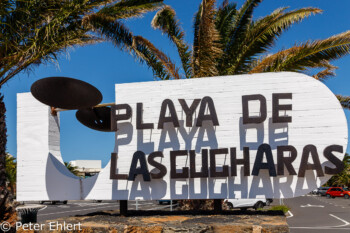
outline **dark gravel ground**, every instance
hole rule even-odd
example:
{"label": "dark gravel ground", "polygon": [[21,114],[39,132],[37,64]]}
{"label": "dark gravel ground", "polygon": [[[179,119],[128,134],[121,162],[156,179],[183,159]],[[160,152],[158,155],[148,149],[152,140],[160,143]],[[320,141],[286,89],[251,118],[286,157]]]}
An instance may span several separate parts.
{"label": "dark gravel ground", "polygon": [[[60,218],[56,220],[61,223],[65,222],[74,224],[78,223],[82,223],[83,232],[148,232],[152,233],[165,232],[169,233],[174,232],[251,232],[257,233],[262,232],[290,232],[284,214],[280,211],[240,211],[236,210],[230,211],[222,211],[219,215],[212,211],[137,211],[129,210],[127,216],[121,216],[118,211],[100,211],[84,215],[77,215],[73,217]],[[57,231],[60,232],[69,232],[67,231]]]}

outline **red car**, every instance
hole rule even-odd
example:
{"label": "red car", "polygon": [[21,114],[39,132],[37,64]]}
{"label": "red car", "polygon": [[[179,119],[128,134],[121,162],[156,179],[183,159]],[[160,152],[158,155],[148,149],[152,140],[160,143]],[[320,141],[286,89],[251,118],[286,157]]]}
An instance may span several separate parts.
{"label": "red car", "polygon": [[338,187],[331,187],[331,189],[330,187],[326,193],[326,197],[328,198],[343,197],[347,199],[349,199],[350,195],[350,191],[346,188]]}

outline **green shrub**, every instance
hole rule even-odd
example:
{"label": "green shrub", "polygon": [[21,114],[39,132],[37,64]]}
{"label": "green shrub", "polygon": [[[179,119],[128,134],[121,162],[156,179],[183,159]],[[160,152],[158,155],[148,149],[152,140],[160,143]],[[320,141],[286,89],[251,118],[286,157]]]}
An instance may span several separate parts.
{"label": "green shrub", "polygon": [[275,206],[271,206],[269,210],[278,211],[284,211],[282,212],[286,213],[291,209],[287,206],[285,205],[279,205]]}

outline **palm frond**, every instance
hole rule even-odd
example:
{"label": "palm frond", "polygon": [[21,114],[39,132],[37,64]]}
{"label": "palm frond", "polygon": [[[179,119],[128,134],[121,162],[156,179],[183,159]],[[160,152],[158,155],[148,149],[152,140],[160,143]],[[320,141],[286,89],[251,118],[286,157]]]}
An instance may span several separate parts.
{"label": "palm frond", "polygon": [[191,64],[191,52],[188,46],[184,40],[184,32],[176,18],[176,14],[174,10],[170,6],[166,6],[158,12],[152,20],[152,24],[153,28],[159,29],[168,36],[171,41],[176,45],[182,64],[183,69],[185,73],[186,78],[192,78],[193,76]]}
{"label": "palm frond", "polygon": [[320,67],[324,66],[323,67],[323,69],[317,73],[313,75],[314,78],[320,81],[323,81],[331,77],[334,77],[335,75],[335,69],[339,68],[331,64],[327,61],[323,61],[325,62],[320,62]]}
{"label": "palm frond", "polygon": [[245,36],[251,25],[252,21],[252,17],[254,9],[263,1],[261,0],[246,0],[240,9],[237,11],[232,19],[231,27],[229,28],[228,37],[223,49],[224,55],[220,60],[220,64],[218,64],[219,68],[221,74],[225,75],[225,70],[226,72],[227,67],[232,67],[234,60],[237,55],[239,45],[244,42]]}
{"label": "palm frond", "polygon": [[164,4],[163,5],[163,0],[123,0],[113,4],[112,4],[101,9],[97,14],[101,14],[112,19],[123,19],[133,17],[139,17],[148,12],[153,11],[159,10]]}
{"label": "palm frond", "polygon": [[216,20],[216,27],[220,35],[221,40],[221,44],[225,44],[228,43],[229,39],[229,32],[232,30],[234,17],[236,16],[237,12],[236,5],[237,7],[236,3],[229,3],[228,0],[224,0],[222,4],[217,11]]}
{"label": "palm frond", "polygon": [[248,24],[249,25],[252,20],[252,16],[254,9],[263,1],[261,0],[246,0],[244,4],[242,6],[238,11],[235,19],[233,31],[233,38],[237,34],[244,32],[244,31]]}
{"label": "palm frond", "polygon": [[350,110],[350,96],[348,96],[336,95],[336,96],[341,104],[343,108]]}
{"label": "palm frond", "polygon": [[153,53],[154,52],[150,50],[148,46],[143,43],[142,44],[143,40],[140,39],[140,37],[135,37],[133,42],[133,46],[132,48],[137,60],[142,63],[146,63],[152,70],[155,77],[157,77],[162,80],[168,80],[173,78],[173,77],[169,72],[169,71],[165,69],[164,64],[163,62],[158,59],[157,55]]}
{"label": "palm frond", "polygon": [[321,13],[322,11],[317,8],[313,8],[303,8],[295,10],[288,12],[284,12],[286,8],[281,8],[276,10],[271,14],[260,19],[252,23],[250,27],[245,36],[244,41],[241,42],[235,52],[233,57],[228,58],[231,62],[229,67],[226,66],[226,74],[246,73],[249,72],[249,65],[252,61],[256,59],[257,55],[261,54],[265,52],[273,46],[275,41],[285,30],[289,29],[292,24],[301,22],[305,18],[313,14]]}
{"label": "palm frond", "polygon": [[12,191],[15,191],[13,190],[16,183],[16,176],[17,172],[16,168],[17,168],[16,158],[15,158],[11,155],[7,153],[6,152],[5,159],[5,164],[6,178],[9,183],[9,185]]}
{"label": "palm frond", "polygon": [[0,17],[5,17],[3,16],[8,15],[8,13],[14,9],[14,6],[10,3],[11,2],[7,0],[4,0],[0,1]]}
{"label": "palm frond", "polygon": [[133,41],[133,36],[131,32],[121,21],[117,21],[109,17],[102,14],[93,14],[85,17],[83,22],[85,26],[102,37],[111,42],[118,47],[130,51],[129,48],[131,48]]}
{"label": "palm frond", "polygon": [[199,27],[201,20],[202,10],[203,6],[202,1],[199,6],[198,11],[195,13],[194,18],[193,28],[194,32],[194,36],[192,50],[192,60],[191,65],[192,63],[192,67],[193,73],[195,68],[194,64],[194,61],[198,59],[199,52]]}
{"label": "palm frond", "polygon": [[65,167],[73,174],[77,176],[79,173],[78,169],[77,171],[78,167],[77,166],[73,166],[70,162],[64,162]]}
{"label": "palm frond", "polygon": [[230,50],[230,48],[239,42],[242,38],[241,36],[245,34],[247,29],[251,23],[252,21],[252,16],[254,9],[263,1],[261,0],[246,0],[245,2],[235,15],[235,16],[230,34],[230,41],[227,47],[226,46],[226,50]]}
{"label": "palm frond", "polygon": [[216,67],[216,59],[221,56],[222,52],[219,41],[220,41],[220,37],[218,32],[215,26],[215,12],[216,14],[215,5],[216,0],[202,0],[202,9],[200,17],[200,21],[198,27],[198,47],[196,48],[197,54],[193,61],[194,71],[194,77],[207,77],[214,76],[218,75],[218,71]]}
{"label": "palm frond", "polygon": [[1,21],[0,28],[0,86],[22,70],[30,71],[32,64],[34,66],[43,62],[56,62],[58,54],[64,51],[72,45],[84,45],[93,42],[100,42],[101,38],[108,41],[112,41],[118,47],[132,53],[133,36],[129,29],[118,19],[133,16],[139,16],[144,13],[153,10],[159,9],[162,5],[162,0],[93,0],[83,1],[79,0],[69,1],[61,1],[57,0],[49,1],[15,0],[17,1],[2,1],[0,5],[0,17]]}
{"label": "palm frond", "polygon": [[57,60],[57,55],[66,51],[68,48],[76,46],[83,46],[101,42],[102,40],[93,36],[89,35],[82,36],[77,34],[76,37],[62,39],[61,41],[57,40],[54,44],[50,43],[38,45],[37,47],[33,48],[31,46],[26,49],[28,50],[22,50],[20,53],[16,54],[9,58],[4,58],[4,61],[0,60],[0,63],[8,61],[7,65],[2,67],[2,70],[0,70],[0,87],[4,84],[9,80],[19,73],[24,70],[29,69],[30,66],[37,65],[47,62],[52,62]]}
{"label": "palm frond", "polygon": [[248,44],[249,48],[255,45],[252,49],[257,49],[261,46],[261,50],[257,52],[259,53],[266,52],[266,48],[271,48],[274,44],[275,40],[280,36],[282,32],[290,28],[291,25],[301,22],[304,19],[310,16],[315,14],[322,13],[321,9],[309,7],[307,8],[303,8],[287,12],[283,12],[288,8],[282,8],[275,10],[272,14],[254,22],[253,26],[249,33],[249,38],[251,38]]}
{"label": "palm frond", "polygon": [[140,36],[135,36],[134,39],[134,43],[138,44],[139,45],[141,44],[146,47],[149,51],[153,53],[166,69],[171,75],[172,78],[175,79],[179,79],[180,77],[178,72],[178,68],[176,68],[175,64],[172,62],[170,58],[161,51],[156,48],[151,42],[144,38]]}
{"label": "palm frond", "polygon": [[324,40],[309,41],[300,45],[289,48],[267,57],[260,62],[250,73],[264,72],[279,71],[291,71],[300,72],[305,71],[308,69],[316,68],[320,68],[324,67],[324,61],[331,61],[342,57],[348,54],[350,50],[350,31],[349,31],[336,35]]}

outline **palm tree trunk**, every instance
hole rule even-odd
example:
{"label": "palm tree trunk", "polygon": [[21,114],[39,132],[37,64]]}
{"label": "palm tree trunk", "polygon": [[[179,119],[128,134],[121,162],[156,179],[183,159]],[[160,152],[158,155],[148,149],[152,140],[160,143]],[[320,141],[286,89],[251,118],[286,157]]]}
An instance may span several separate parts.
{"label": "palm tree trunk", "polygon": [[5,220],[9,220],[7,219],[12,218],[14,212],[15,212],[10,202],[12,202],[11,199],[12,199],[9,191],[6,184],[6,172],[5,168],[6,164],[5,160],[6,158],[6,151],[7,135],[7,131],[5,119],[6,108],[5,107],[4,100],[3,102],[4,96],[0,93],[0,221]]}

